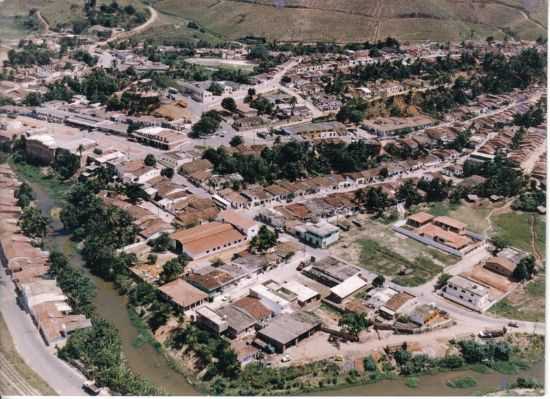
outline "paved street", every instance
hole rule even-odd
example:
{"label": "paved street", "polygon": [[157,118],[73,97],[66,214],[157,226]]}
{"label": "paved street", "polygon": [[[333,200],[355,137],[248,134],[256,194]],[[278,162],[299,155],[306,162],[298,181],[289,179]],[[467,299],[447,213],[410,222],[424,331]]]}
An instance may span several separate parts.
{"label": "paved street", "polygon": [[81,389],[85,377],[56,356],[53,349],[46,346],[29,315],[16,304],[15,288],[10,278],[6,275],[5,268],[0,264],[0,310],[5,320],[17,350],[24,361],[30,367],[60,395],[83,395],[87,394]]}

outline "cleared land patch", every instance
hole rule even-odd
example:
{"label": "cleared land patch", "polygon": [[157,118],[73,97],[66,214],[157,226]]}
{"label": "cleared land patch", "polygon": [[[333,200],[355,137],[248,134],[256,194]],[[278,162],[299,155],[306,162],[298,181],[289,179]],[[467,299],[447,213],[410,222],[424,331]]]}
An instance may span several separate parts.
{"label": "cleared land patch", "polygon": [[489,309],[489,312],[502,317],[528,321],[544,321],[545,317],[545,275],[541,273],[524,286],[518,286],[512,293]]}
{"label": "cleared land patch", "polygon": [[[330,252],[338,257],[357,265],[365,268],[370,271],[382,274],[399,284],[409,286],[416,286],[428,281],[442,271],[444,267],[456,263],[458,258],[436,250],[413,240],[408,239],[397,234],[391,229],[391,225],[386,225],[361,217],[362,228],[353,227],[350,231],[341,233],[341,237],[338,243],[331,247]],[[402,275],[398,273],[409,268],[410,274]]]}

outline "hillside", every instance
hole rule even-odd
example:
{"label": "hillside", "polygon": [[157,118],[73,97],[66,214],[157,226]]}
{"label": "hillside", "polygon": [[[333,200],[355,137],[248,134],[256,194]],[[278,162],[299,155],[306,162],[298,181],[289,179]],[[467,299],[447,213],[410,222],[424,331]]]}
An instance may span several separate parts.
{"label": "hillside", "polygon": [[[24,27],[21,21],[33,9],[39,10],[41,14],[52,28],[59,24],[63,25],[84,17],[83,5],[85,0],[0,0],[0,38],[10,39],[24,36],[30,32]],[[144,6],[140,0],[116,0],[122,6],[130,4],[134,5],[138,10],[143,10]],[[97,0],[98,7],[102,4],[110,4],[112,0]]]}
{"label": "hillside", "polygon": [[195,21],[211,31],[233,39],[251,35],[287,41],[312,40],[346,41],[377,40],[391,35],[402,40],[459,40],[474,37],[483,38],[489,35],[500,37],[507,33],[523,38],[532,39],[546,34],[547,6],[546,0],[360,0],[157,0],[152,4],[161,12]]}

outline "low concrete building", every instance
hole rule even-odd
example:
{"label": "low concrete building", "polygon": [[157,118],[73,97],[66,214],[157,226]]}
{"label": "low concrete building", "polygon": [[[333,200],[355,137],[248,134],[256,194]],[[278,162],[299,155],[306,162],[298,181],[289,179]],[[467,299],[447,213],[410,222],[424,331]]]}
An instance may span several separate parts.
{"label": "low concrete building", "polygon": [[184,134],[176,131],[159,127],[146,127],[133,132],[132,134],[140,143],[160,149],[170,151],[178,149],[188,141],[188,140]]}
{"label": "low concrete building", "polygon": [[219,213],[217,219],[223,222],[228,223],[232,225],[240,232],[247,237],[247,240],[250,240],[259,233],[259,224],[252,219],[247,217],[243,214],[232,210],[224,210]]}
{"label": "low concrete building", "polygon": [[508,259],[501,257],[490,257],[485,261],[484,268],[492,271],[498,274],[508,277],[512,277],[513,274],[516,268],[516,264]]}
{"label": "low concrete building", "polygon": [[339,284],[331,288],[330,293],[329,299],[337,303],[341,303],[347,298],[364,288],[368,285],[368,282],[359,275],[354,275],[345,280]]}
{"label": "low concrete building", "polygon": [[303,226],[297,226],[296,230],[302,239],[307,243],[314,247],[325,249],[326,248],[338,241],[339,237],[340,231],[337,227],[325,221],[314,224],[309,223]]}
{"label": "low concrete building", "polygon": [[410,320],[420,326],[424,326],[429,323],[436,318],[439,314],[439,310],[435,306],[428,304],[422,304],[413,309],[411,313],[408,315]]}
{"label": "low concrete building", "polygon": [[382,307],[379,308],[380,315],[384,317],[389,319],[393,319],[396,315],[404,312],[416,303],[416,297],[406,292],[401,292],[391,297]]}
{"label": "low concrete building", "polygon": [[183,310],[186,311],[196,308],[206,302],[208,298],[208,295],[182,279],[179,278],[171,282],[165,284],[159,287],[160,292],[171,302]]}
{"label": "low concrete building", "polygon": [[482,285],[478,282],[469,279],[463,276],[459,275],[451,278],[447,283],[442,292],[443,296],[468,308],[480,312],[484,312],[491,303],[489,296],[489,287]]}
{"label": "low concrete building", "polygon": [[257,332],[257,337],[268,344],[273,346],[277,352],[282,353],[290,346],[297,344],[301,340],[310,336],[321,327],[321,321],[315,315],[305,312],[297,312],[290,314],[282,314],[276,317],[264,328]]}
{"label": "low concrete building", "polygon": [[32,136],[26,139],[25,151],[27,155],[34,160],[44,165],[48,165],[52,163],[55,159],[57,145],[55,140],[52,136],[45,134],[38,135]]}
{"label": "low concrete building", "polygon": [[360,273],[363,270],[331,256],[315,261],[310,267],[304,269],[304,274],[305,274],[329,287],[333,287],[341,283],[351,277]]}
{"label": "low concrete building", "polygon": [[194,260],[206,257],[212,256],[226,250],[237,247],[246,242],[246,237],[242,234],[232,225],[228,223],[212,222],[196,226],[189,229],[177,231],[170,236],[175,241],[177,253],[185,253]]}

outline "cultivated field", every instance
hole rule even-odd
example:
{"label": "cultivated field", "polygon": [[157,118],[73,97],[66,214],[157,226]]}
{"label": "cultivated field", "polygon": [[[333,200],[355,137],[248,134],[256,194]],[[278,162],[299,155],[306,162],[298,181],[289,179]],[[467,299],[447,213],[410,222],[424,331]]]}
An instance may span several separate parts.
{"label": "cultivated field", "polygon": [[232,39],[250,35],[286,41],[307,41],[320,40],[333,41],[378,40],[390,35],[403,40],[460,40],[470,38],[483,38],[491,34],[498,37],[507,33],[526,38],[534,38],[546,32],[547,4],[546,0],[533,0],[528,2],[517,0],[480,0],[476,1],[434,0],[414,0],[408,1],[392,0],[257,0],[253,2],[242,0],[160,0],[154,6],[162,12],[194,20],[210,30]]}

